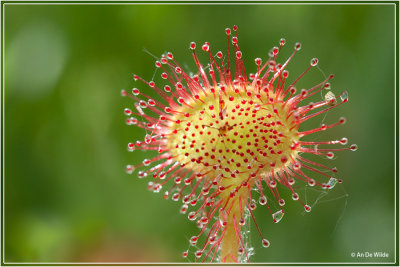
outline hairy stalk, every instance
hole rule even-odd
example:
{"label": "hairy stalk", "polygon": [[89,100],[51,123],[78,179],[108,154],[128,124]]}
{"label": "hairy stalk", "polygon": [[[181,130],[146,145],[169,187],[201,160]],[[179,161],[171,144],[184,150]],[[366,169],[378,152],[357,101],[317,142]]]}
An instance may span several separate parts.
{"label": "hairy stalk", "polygon": [[[234,202],[238,202],[239,198],[238,196],[233,198],[229,199],[229,195],[227,200],[229,205],[233,204],[228,212],[227,216],[226,227],[227,228],[221,242],[221,262],[238,262],[238,254],[240,242],[237,241],[240,237],[241,228],[239,224],[239,218],[241,218],[241,214],[240,210],[239,205],[234,205]],[[220,219],[223,219],[223,215],[220,214]],[[225,210],[221,210],[220,212],[225,212]]]}
{"label": "hairy stalk", "polygon": [[[241,228],[238,224],[239,219],[237,219],[240,214],[240,212],[237,207],[236,205],[231,211],[229,215],[228,220],[227,229],[221,243],[221,262],[238,262],[238,258],[239,244],[237,241],[238,237],[237,236],[237,231],[239,231],[240,233]],[[236,230],[235,228],[236,225]]]}

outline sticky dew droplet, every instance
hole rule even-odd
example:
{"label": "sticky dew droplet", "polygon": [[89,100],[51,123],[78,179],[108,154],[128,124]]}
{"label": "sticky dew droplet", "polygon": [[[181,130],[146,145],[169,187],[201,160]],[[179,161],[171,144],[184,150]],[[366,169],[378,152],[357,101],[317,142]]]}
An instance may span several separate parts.
{"label": "sticky dew droplet", "polygon": [[124,114],[128,116],[130,116],[132,113],[131,109],[127,108],[124,109]]}
{"label": "sticky dew droplet", "polygon": [[186,213],[188,209],[188,205],[186,204],[182,205],[182,207],[180,208],[180,212],[181,214],[185,214]]}
{"label": "sticky dew droplet", "polygon": [[217,236],[215,235],[213,235],[209,237],[209,241],[211,245],[215,243],[217,239]]}
{"label": "sticky dew droplet", "polygon": [[270,242],[266,239],[264,238],[263,237],[262,242],[263,247],[268,248],[270,246]]}
{"label": "sticky dew droplet", "polygon": [[128,151],[131,152],[135,150],[135,145],[132,143],[128,143],[127,148]]}
{"label": "sticky dew droplet", "polygon": [[313,58],[310,63],[311,66],[313,67],[317,65],[318,63],[318,59],[317,58]]}
{"label": "sticky dew droplet", "polygon": [[324,97],[325,101],[327,104],[332,106],[336,104],[336,97],[334,93],[330,91],[328,91],[325,95]]}
{"label": "sticky dew droplet", "polygon": [[343,102],[347,102],[348,100],[348,95],[347,91],[344,91],[340,96],[341,101]]}
{"label": "sticky dew droplet", "polygon": [[158,183],[156,183],[155,185],[154,183],[153,192],[155,193],[159,193],[161,191],[162,187],[162,185]]}
{"label": "sticky dew droplet", "polygon": [[201,257],[203,252],[200,250],[196,251],[195,254],[196,258],[200,258]]}
{"label": "sticky dew droplet", "polygon": [[344,137],[340,140],[340,144],[342,145],[346,145],[348,143],[348,139],[345,137]]}
{"label": "sticky dew droplet", "polygon": [[188,219],[192,221],[194,221],[196,218],[196,213],[193,211],[188,214]]}
{"label": "sticky dew droplet", "polygon": [[219,220],[221,227],[225,227],[227,224],[227,222],[228,216],[226,212],[222,207],[219,211]]}
{"label": "sticky dew droplet", "polygon": [[284,212],[281,210],[278,211],[272,214],[273,220],[276,223],[278,223],[283,217],[284,216]]}
{"label": "sticky dew droplet", "polygon": [[145,177],[147,177],[147,173],[142,171],[139,171],[138,174],[138,178],[141,179]]}
{"label": "sticky dew droplet", "polygon": [[353,151],[357,151],[358,150],[358,146],[355,144],[354,144],[350,146],[350,150]]}
{"label": "sticky dew droplet", "polygon": [[126,173],[128,174],[132,174],[135,169],[133,165],[127,165],[126,168]]}
{"label": "sticky dew droplet", "polygon": [[182,257],[185,258],[188,256],[188,251],[184,251],[182,254]]}
{"label": "sticky dew droplet", "polygon": [[132,89],[132,94],[135,95],[135,96],[140,94],[140,93],[139,89],[135,88]]}
{"label": "sticky dew droplet", "polygon": [[338,180],[336,178],[332,177],[331,177],[327,183],[325,184],[325,188],[328,189],[333,189],[337,183]]}
{"label": "sticky dew droplet", "polygon": [[267,198],[264,196],[260,196],[259,201],[260,205],[266,205],[267,203]]}
{"label": "sticky dew droplet", "polygon": [[191,241],[189,241],[192,246],[196,245],[198,238],[197,236],[192,236],[190,240]]}
{"label": "sticky dew droplet", "polygon": [[172,200],[174,201],[178,201],[180,196],[179,193],[174,193],[172,196]]}
{"label": "sticky dew droplet", "polygon": [[311,206],[307,205],[304,206],[306,212],[311,212]]}

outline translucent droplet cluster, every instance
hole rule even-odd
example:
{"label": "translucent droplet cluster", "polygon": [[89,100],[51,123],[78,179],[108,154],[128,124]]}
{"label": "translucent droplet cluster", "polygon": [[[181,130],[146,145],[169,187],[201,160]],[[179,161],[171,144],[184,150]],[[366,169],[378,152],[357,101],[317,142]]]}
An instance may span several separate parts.
{"label": "translucent droplet cluster", "polygon": [[[200,47],[209,57],[208,65],[204,67],[197,58],[195,42],[189,44],[198,73],[191,75],[187,74],[174,58],[173,53],[167,52],[154,63],[165,83],[160,85],[135,75],[133,80],[142,82],[160,95],[164,101],[156,101],[135,87],[130,94],[124,89],[121,94],[134,100],[133,107],[124,109],[127,125],[143,128],[147,133],[142,140],[130,141],[127,146],[127,151],[144,150],[153,150],[159,153],[155,158],[145,159],[138,165],[126,165],[126,172],[130,174],[139,167],[138,178],[151,177],[147,188],[155,193],[164,192],[164,198],[183,202],[179,212],[186,215],[189,220],[196,222],[200,230],[198,234],[190,238],[188,251],[183,252],[183,258],[193,254],[195,261],[211,261],[229,262],[248,261],[253,249],[243,240],[246,215],[251,217],[261,238],[260,246],[269,247],[271,242],[264,238],[253,213],[258,205],[266,207],[276,224],[284,218],[286,201],[278,192],[285,187],[292,192],[292,200],[300,204],[307,213],[312,209],[296,191],[294,184],[298,181],[307,186],[318,186],[324,189],[331,189],[342,180],[336,177],[337,169],[307,159],[307,154],[321,155],[332,160],[336,151],[357,149],[356,145],[338,148],[334,145],[347,145],[347,138],[327,141],[307,141],[307,136],[323,131],[344,123],[344,118],[330,125],[323,124],[316,128],[299,131],[302,123],[320,115],[348,101],[347,91],[337,95],[330,91],[333,74],[310,88],[297,90],[296,84],[307,72],[318,64],[318,58],[313,58],[304,72],[294,79],[289,80],[288,64],[302,46],[296,42],[293,53],[282,63],[278,63],[278,56],[286,41],[281,39],[278,47],[273,47],[265,60],[255,58],[256,69],[254,74],[247,74],[243,61],[244,53],[240,50],[236,25],[232,29],[225,29],[228,38],[227,55],[220,51],[212,52],[210,43],[206,42]],[[304,103],[313,96],[320,101]],[[259,195],[252,194],[252,189],[257,189]]]}

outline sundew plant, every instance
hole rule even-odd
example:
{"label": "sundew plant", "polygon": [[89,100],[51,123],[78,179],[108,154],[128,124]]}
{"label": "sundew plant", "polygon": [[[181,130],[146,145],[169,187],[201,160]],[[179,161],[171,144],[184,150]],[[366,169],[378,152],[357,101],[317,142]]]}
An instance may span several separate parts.
{"label": "sundew plant", "polygon": [[[139,166],[127,165],[126,170],[130,175],[137,169],[139,178],[148,178],[148,190],[183,203],[179,211],[197,224],[199,231],[190,238],[190,249],[182,253],[184,258],[192,254],[195,262],[248,262],[254,251],[246,238],[247,232],[246,224],[252,220],[260,236],[259,242],[266,248],[270,246],[270,240],[263,236],[253,212],[259,206],[263,206],[271,215],[273,221],[277,223],[284,217],[287,202],[296,202],[308,213],[312,209],[296,190],[296,183],[330,190],[343,181],[337,177],[337,169],[326,164],[322,158],[333,159],[336,152],[344,150],[357,151],[357,145],[349,145],[346,137],[334,137],[328,140],[318,140],[318,133],[345,123],[346,119],[342,117],[332,124],[310,129],[300,129],[303,122],[324,116],[326,112],[348,102],[347,91],[336,95],[332,92],[330,82],[335,75],[330,75],[307,88],[296,88],[298,81],[319,63],[314,57],[303,72],[293,79],[289,79],[288,66],[300,49],[300,43],[296,43],[289,58],[280,59],[279,55],[286,43],[285,39],[280,40],[278,46],[272,48],[266,58],[257,58],[250,74],[243,64],[244,54],[239,47],[237,26],[233,26],[233,32],[229,27],[225,31],[228,39],[226,52],[214,51],[207,41],[198,50],[192,41],[190,47],[197,69],[195,74],[189,75],[169,52],[161,56],[155,63],[166,83],[160,84],[146,80],[135,74],[134,80],[141,83],[130,91],[122,90],[122,95],[134,100],[133,108],[126,108],[123,112],[127,115],[126,124],[145,129],[144,139],[128,143],[127,150],[154,150],[159,153],[156,157],[144,160]],[[140,86],[148,86],[162,97],[163,101],[156,101],[140,90]],[[204,66],[197,57],[198,51],[209,55],[209,62]],[[279,191],[285,188],[291,192],[292,200],[282,198]],[[318,161],[309,159],[310,154],[319,155]]]}

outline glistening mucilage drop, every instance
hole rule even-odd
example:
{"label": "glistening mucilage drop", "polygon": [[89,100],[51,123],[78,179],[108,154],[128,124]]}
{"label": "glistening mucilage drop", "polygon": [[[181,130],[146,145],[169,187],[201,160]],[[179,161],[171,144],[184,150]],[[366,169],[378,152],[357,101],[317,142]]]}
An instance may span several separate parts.
{"label": "glistening mucilage drop", "polygon": [[[226,59],[220,50],[213,55],[209,42],[205,42],[200,48],[210,57],[207,68],[203,67],[196,54],[196,43],[190,42],[190,47],[198,72],[194,75],[188,75],[169,52],[154,63],[161,71],[161,77],[167,84],[159,86],[153,81],[147,81],[135,74],[134,81],[140,81],[159,94],[163,101],[156,101],[134,87],[131,94],[123,89],[122,94],[134,100],[136,112],[127,107],[124,112],[128,117],[125,123],[146,129],[145,139],[128,143],[128,151],[141,150],[156,150],[159,155],[136,166],[128,165],[125,170],[130,173],[140,167],[139,178],[151,176],[153,180],[148,185],[148,189],[156,193],[161,192],[165,187],[164,197],[183,202],[180,212],[187,215],[189,220],[196,221],[201,231],[189,240],[192,249],[183,253],[184,258],[192,253],[196,261],[212,261],[228,262],[249,261],[248,245],[244,240],[243,226],[247,215],[252,217],[260,237],[260,246],[269,247],[271,242],[264,238],[252,212],[258,207],[251,189],[257,189],[259,193],[258,203],[268,209],[274,222],[278,223],[283,218],[285,201],[279,194],[278,187],[285,187],[292,192],[292,199],[302,205],[305,211],[310,212],[312,208],[304,202],[293,186],[296,181],[330,190],[341,180],[334,177],[338,170],[306,158],[306,154],[322,155],[332,160],[336,151],[357,149],[356,145],[338,148],[331,147],[337,145],[347,145],[347,137],[339,140],[306,141],[307,136],[345,123],[344,117],[335,123],[299,132],[300,125],[307,120],[317,117],[348,101],[347,91],[336,97],[330,90],[332,75],[308,89],[296,90],[296,83],[312,68],[318,64],[318,59],[313,58],[306,70],[290,83],[288,82],[289,72],[285,69],[302,46],[296,42],[294,51],[283,64],[277,63],[277,58],[286,41],[281,39],[278,47],[272,48],[265,62],[260,58],[254,59],[257,67],[255,74],[247,74],[243,62],[244,53],[240,50],[236,26],[226,29],[228,42]],[[323,100],[313,103],[303,103],[309,98],[324,91],[328,92]],[[276,201],[278,209],[273,210],[276,205],[270,206],[271,201]],[[267,198],[265,194],[268,189],[272,197]],[[152,115],[147,115],[145,110],[150,110]]]}

